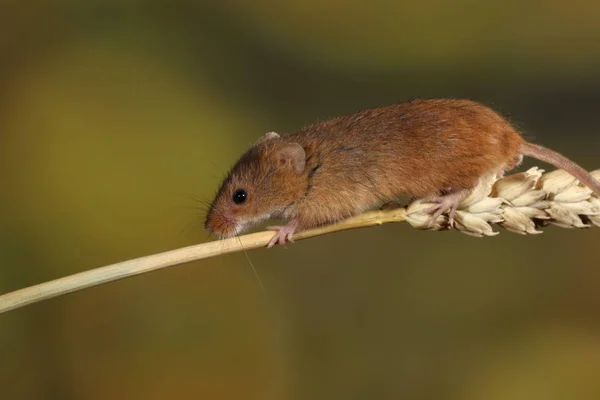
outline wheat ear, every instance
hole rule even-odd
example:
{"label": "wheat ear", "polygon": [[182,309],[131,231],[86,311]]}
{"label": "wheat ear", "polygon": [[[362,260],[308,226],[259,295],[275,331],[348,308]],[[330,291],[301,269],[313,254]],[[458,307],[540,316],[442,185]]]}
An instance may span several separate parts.
{"label": "wheat ear", "polygon": [[[469,197],[463,201],[456,212],[454,228],[461,232],[477,237],[497,235],[491,224],[496,224],[510,231],[522,234],[540,234],[538,227],[548,224],[571,228],[586,228],[594,225],[600,227],[600,198],[589,189],[580,185],[578,181],[561,169],[543,175],[543,171],[535,167],[523,172],[498,179],[494,176],[484,177]],[[238,237],[191,246],[122,262],[90,270],[18,290],[0,296],[0,313],[76,291],[168,267],[224,254],[263,247],[270,241],[274,233],[269,230]],[[371,211],[336,224],[300,232],[294,235],[295,241],[344,230],[404,221],[419,229],[441,230],[449,229],[447,216],[442,215],[433,224],[429,224],[430,216],[426,211],[432,205],[416,201],[405,207],[389,210]],[[600,169],[591,173],[595,178],[600,180]]]}

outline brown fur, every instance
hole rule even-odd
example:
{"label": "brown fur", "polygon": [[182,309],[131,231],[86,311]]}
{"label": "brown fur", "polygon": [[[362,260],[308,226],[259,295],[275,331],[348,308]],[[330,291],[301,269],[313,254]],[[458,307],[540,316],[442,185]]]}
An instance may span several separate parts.
{"label": "brown fur", "polygon": [[[243,155],[222,185],[211,208],[205,225],[207,229],[222,236],[230,236],[234,231],[235,221],[244,228],[266,218],[277,217],[296,221],[300,230],[340,220],[380,206],[403,196],[418,198],[441,195],[474,188],[479,178],[487,174],[499,174],[518,163],[521,146],[525,142],[520,135],[505,119],[489,108],[470,100],[435,99],[413,101],[385,107],[371,109],[309,125],[294,133],[280,137],[267,135]],[[299,175],[294,168],[294,161],[276,156],[279,148],[291,143],[299,143],[305,151],[305,166]],[[239,205],[233,204],[231,197],[237,188],[247,189],[249,196],[247,203]]]}

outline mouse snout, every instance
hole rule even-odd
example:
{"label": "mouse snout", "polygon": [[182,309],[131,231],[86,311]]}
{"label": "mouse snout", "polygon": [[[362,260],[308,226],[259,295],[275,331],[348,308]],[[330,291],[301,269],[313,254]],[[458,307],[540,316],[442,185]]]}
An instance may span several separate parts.
{"label": "mouse snout", "polygon": [[209,232],[213,233],[222,238],[227,237],[233,236],[239,228],[239,223],[229,213],[212,210],[208,215],[205,222],[205,230]]}

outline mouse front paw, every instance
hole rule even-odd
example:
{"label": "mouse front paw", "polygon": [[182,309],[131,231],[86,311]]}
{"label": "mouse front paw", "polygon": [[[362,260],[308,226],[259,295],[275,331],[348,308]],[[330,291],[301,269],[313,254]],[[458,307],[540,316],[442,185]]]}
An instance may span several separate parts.
{"label": "mouse front paw", "polygon": [[285,246],[288,242],[293,244],[293,235],[298,227],[297,221],[292,221],[286,225],[280,226],[270,226],[265,229],[276,231],[275,235],[273,237],[269,242],[267,246],[269,248],[273,247],[276,243]]}

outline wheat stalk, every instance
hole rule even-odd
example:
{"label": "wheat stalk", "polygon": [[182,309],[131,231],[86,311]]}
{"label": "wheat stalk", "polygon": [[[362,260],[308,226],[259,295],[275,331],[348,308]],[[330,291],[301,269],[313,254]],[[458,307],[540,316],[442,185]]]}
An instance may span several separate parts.
{"label": "wheat stalk", "polygon": [[[454,228],[463,233],[480,237],[497,235],[491,224],[496,224],[510,231],[521,234],[540,234],[538,227],[550,224],[568,228],[586,228],[594,225],[600,227],[600,199],[588,188],[581,186],[575,178],[560,169],[543,175],[543,170],[534,167],[525,172],[515,174],[499,179],[494,176],[484,177],[470,196],[462,202],[456,213]],[[94,269],[25,288],[0,296],[0,313],[90,287],[189,262],[235,252],[267,246],[274,233],[269,230],[238,237],[191,246],[122,262]],[[421,229],[440,230],[449,229],[447,215],[442,215],[433,224],[429,224],[431,216],[426,211],[432,204],[415,201],[405,207],[389,210],[371,211],[335,224],[294,234],[294,240],[300,240],[338,231],[396,222],[406,221],[414,227]],[[600,169],[592,172],[595,178],[600,180]]]}

